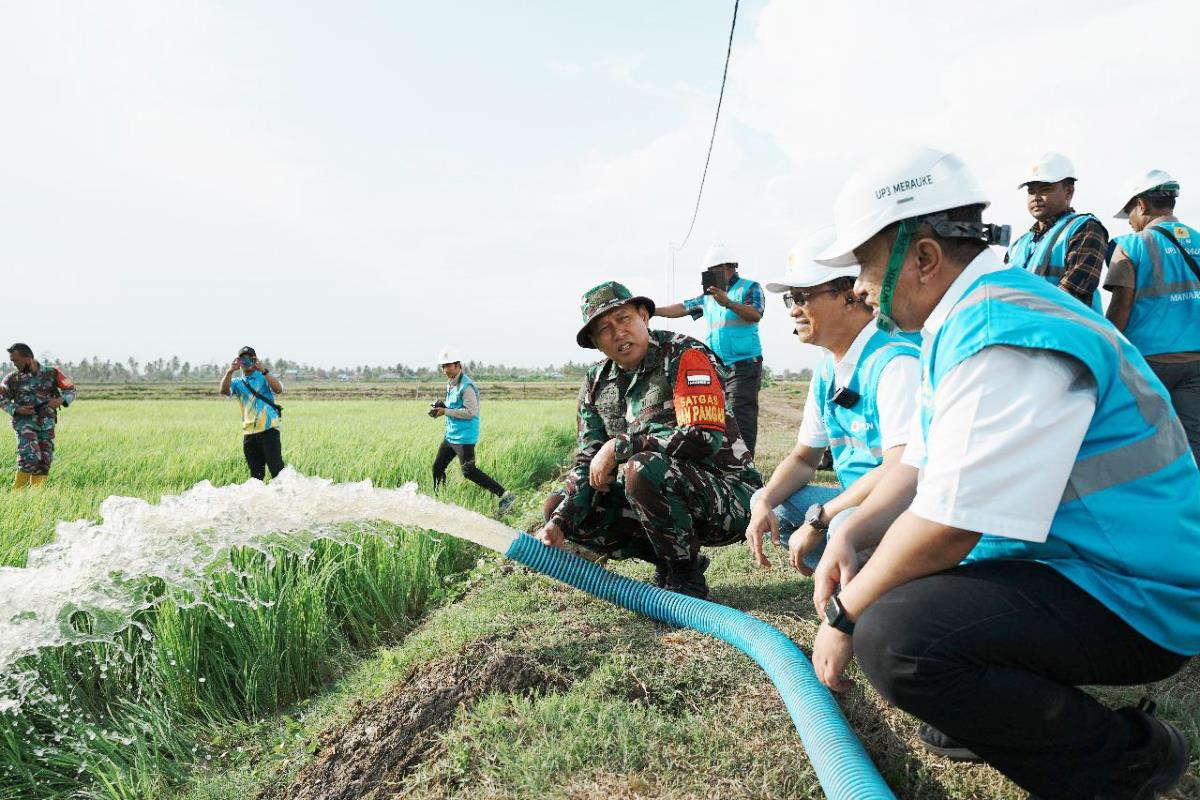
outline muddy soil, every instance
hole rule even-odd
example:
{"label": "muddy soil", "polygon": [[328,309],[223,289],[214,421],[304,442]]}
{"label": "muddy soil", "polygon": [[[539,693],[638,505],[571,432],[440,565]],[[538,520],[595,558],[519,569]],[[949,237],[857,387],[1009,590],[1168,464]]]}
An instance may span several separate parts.
{"label": "muddy soil", "polygon": [[406,775],[436,747],[458,713],[492,692],[525,695],[563,690],[567,681],[548,672],[528,655],[508,651],[502,641],[483,641],[464,651],[426,665],[405,682],[394,687],[387,695],[362,708],[348,723],[321,733],[319,750],[292,783],[281,793],[273,791],[260,793],[257,800],[356,800],[377,794],[383,797],[400,788]]}

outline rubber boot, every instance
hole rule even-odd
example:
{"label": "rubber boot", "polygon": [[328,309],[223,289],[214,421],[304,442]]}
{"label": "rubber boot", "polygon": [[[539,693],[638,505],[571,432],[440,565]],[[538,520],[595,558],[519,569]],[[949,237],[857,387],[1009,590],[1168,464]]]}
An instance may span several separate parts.
{"label": "rubber boot", "polygon": [[12,488],[16,489],[30,486],[32,475],[33,474],[21,471],[17,471]]}
{"label": "rubber boot", "polygon": [[46,482],[48,478],[48,474],[34,474],[29,477],[30,486],[35,488],[43,486]]}

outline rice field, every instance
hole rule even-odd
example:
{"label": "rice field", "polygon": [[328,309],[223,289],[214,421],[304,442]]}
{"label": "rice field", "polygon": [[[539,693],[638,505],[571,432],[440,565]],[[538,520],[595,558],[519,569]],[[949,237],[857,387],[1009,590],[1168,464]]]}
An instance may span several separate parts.
{"label": "rice field", "polygon": [[[470,545],[388,525],[350,535],[346,544],[322,540],[304,553],[245,550],[230,554],[231,569],[215,571],[201,597],[184,595],[152,579],[134,582],[150,606],[115,641],[70,645],[28,657],[18,667],[33,681],[19,710],[0,711],[0,798],[145,798],[161,796],[197,762],[220,757],[227,728],[302,700],[335,678],[352,654],[402,635],[429,604],[444,596],[452,576],[469,568],[478,554]],[[52,540],[57,520],[95,517],[101,501],[114,494],[154,501],[207,479],[217,486],[246,480],[236,404],[208,400],[81,401],[62,414],[55,465],[48,485],[40,491],[0,491],[0,564],[21,568],[29,550]],[[282,435],[285,461],[305,474],[391,487],[415,480],[424,492],[432,490],[430,467],[444,424],[426,417],[427,403],[417,401],[287,401]],[[559,400],[485,402],[478,465],[508,488],[525,496],[559,470],[574,438],[572,402]],[[463,479],[453,464],[440,498],[490,515],[497,499]],[[86,618],[66,622],[83,628],[95,623]],[[11,470],[0,474],[7,486]]]}

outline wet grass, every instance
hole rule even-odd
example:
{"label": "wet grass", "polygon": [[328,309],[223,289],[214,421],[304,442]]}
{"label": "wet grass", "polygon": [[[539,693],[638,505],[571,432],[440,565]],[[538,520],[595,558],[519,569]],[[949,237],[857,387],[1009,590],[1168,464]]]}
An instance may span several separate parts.
{"label": "wet grass", "polygon": [[[323,540],[304,554],[243,551],[232,554],[234,570],[215,573],[202,597],[182,596],[148,579],[139,587],[156,600],[117,641],[58,648],[24,660],[3,677],[24,673],[32,685],[20,710],[0,713],[0,798],[157,798],[169,793],[196,763],[225,763],[237,758],[236,732],[281,709],[299,706],[374,647],[399,640],[429,607],[444,600],[479,555],[471,544],[376,524],[355,534],[348,545]],[[29,549],[52,539],[56,520],[95,516],[101,500],[115,493],[155,500],[206,479],[218,485],[246,480],[236,406],[214,401],[84,401],[64,413],[52,482],[42,490],[0,491],[0,552],[6,564],[20,566]],[[370,479],[378,486],[395,486],[413,480],[430,489],[429,468],[443,425],[424,416],[425,403],[361,401],[288,403],[285,417],[284,456],[297,469],[342,481]],[[487,405],[480,466],[510,488],[526,493],[557,472],[573,438],[571,403],[538,401]],[[454,472],[442,496],[485,513],[494,512],[496,500]]]}

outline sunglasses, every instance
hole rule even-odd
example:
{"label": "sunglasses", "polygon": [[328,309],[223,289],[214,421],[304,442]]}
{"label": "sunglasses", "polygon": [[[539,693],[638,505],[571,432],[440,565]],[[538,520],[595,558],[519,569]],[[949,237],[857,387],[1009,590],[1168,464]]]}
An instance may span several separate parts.
{"label": "sunglasses", "polygon": [[795,306],[804,306],[810,301],[812,297],[823,294],[840,294],[843,290],[836,289],[828,289],[817,291],[808,291],[797,289],[793,289],[783,295],[782,299],[784,304],[787,309],[791,309]]}

